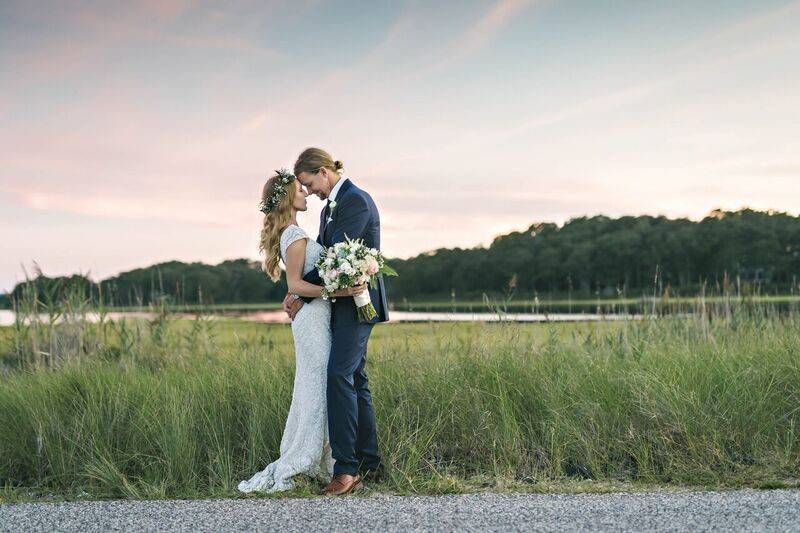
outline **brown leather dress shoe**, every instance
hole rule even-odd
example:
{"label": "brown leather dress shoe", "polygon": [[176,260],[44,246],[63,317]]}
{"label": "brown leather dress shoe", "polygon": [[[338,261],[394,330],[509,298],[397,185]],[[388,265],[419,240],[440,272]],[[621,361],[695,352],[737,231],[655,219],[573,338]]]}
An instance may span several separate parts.
{"label": "brown leather dress shoe", "polygon": [[355,489],[358,489],[362,487],[361,478],[358,474],[354,476],[347,474],[337,474],[327,486],[323,490],[323,494],[328,495],[343,495],[348,493]]}

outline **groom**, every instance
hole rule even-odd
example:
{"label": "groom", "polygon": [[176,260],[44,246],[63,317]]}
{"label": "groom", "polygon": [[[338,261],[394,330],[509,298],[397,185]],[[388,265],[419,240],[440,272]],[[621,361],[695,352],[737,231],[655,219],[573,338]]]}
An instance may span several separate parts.
{"label": "groom", "polygon": [[[383,279],[379,276],[376,288],[368,290],[378,316],[367,322],[359,322],[353,297],[341,297],[332,302],[331,328],[332,342],[328,365],[327,395],[328,425],[332,455],[335,461],[333,479],[324,490],[325,494],[340,495],[360,487],[362,478],[367,473],[377,470],[380,465],[374,411],[365,367],[368,340],[374,323],[388,321],[388,305]],[[318,148],[308,148],[300,155],[294,168],[294,174],[309,193],[327,201],[321,215],[318,242],[326,248],[348,239],[363,239],[365,246],[380,249],[380,222],[378,210],[370,195],[358,187],[347,177],[340,173],[343,167],[341,161],[333,161],[328,153]],[[292,299],[288,294],[283,306],[292,319],[303,304],[313,298]],[[304,277],[305,281],[320,285],[324,284],[315,269]]]}

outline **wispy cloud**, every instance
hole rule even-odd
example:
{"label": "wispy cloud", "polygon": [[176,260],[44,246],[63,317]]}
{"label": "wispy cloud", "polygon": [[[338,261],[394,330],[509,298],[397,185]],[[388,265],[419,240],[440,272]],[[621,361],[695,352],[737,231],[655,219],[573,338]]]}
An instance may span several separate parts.
{"label": "wispy cloud", "polygon": [[493,40],[506,24],[513,20],[513,18],[520,15],[526,10],[537,4],[542,5],[546,2],[540,0],[500,0],[490,7],[464,35],[456,47],[463,55],[468,55],[481,49]]}
{"label": "wispy cloud", "polygon": [[22,3],[15,8],[33,27],[53,27],[52,33],[33,41],[34,45],[23,49],[15,47],[15,53],[6,55],[6,60],[11,62],[17,74],[15,78],[24,86],[71,74],[88,67],[107,55],[116,46],[133,38],[157,34],[157,28],[169,23],[191,8],[192,2],[176,0],[164,1],[153,1],[135,3],[109,4],[103,9],[94,9],[87,6],[63,5],[44,10],[27,10]]}
{"label": "wispy cloud", "polygon": [[[621,80],[622,88],[525,119],[515,125],[496,129],[482,128],[466,130],[442,143],[403,156],[402,161],[407,163],[428,158],[434,153],[470,153],[527,135],[536,130],[558,125],[569,120],[579,121],[588,117],[637,103],[697,78],[710,75],[717,69],[755,58],[793,49],[800,49],[800,35],[792,21],[800,22],[800,1],[789,5],[736,22],[710,36],[706,36],[661,59],[662,64],[671,64],[670,69],[655,70],[651,79]],[[475,26],[495,29],[514,12],[529,6],[532,2],[500,2]],[[475,36],[494,33],[487,29],[470,32],[470,40],[484,41]],[[375,172],[383,172],[394,163],[388,161],[375,168]],[[731,137],[730,133],[720,132],[713,134]],[[691,61],[686,61],[687,54],[691,55]],[[720,45],[711,48],[710,43]]]}
{"label": "wispy cloud", "polygon": [[320,101],[328,101],[332,92],[348,91],[362,83],[368,83],[371,77],[385,65],[406,44],[407,34],[413,27],[419,13],[415,12],[412,4],[405,2],[396,18],[389,27],[380,43],[373,47],[362,57],[352,64],[338,65],[324,71],[319,79],[296,90],[289,91],[280,101],[272,102],[260,109],[254,111],[240,124],[241,131],[251,134],[269,126],[288,122],[290,117],[302,115],[304,110],[311,108]]}
{"label": "wispy cloud", "polygon": [[[742,19],[716,31],[710,32],[700,43],[702,49],[714,44],[720,44],[724,45],[740,40],[744,37],[752,38],[753,37],[762,38],[769,35],[776,25],[794,26],[792,19],[800,16],[800,1],[795,0],[773,9],[768,9],[764,11]],[[697,51],[698,46],[692,46],[691,50]]]}
{"label": "wispy cloud", "polygon": [[514,17],[522,15],[526,11],[534,7],[543,8],[548,3],[544,0],[499,0],[491,5],[489,9],[480,14],[476,21],[457,37],[440,50],[430,56],[430,60],[418,66],[408,78],[413,80],[429,76],[446,69],[455,67],[461,62],[474,55],[490,44],[506,25],[514,21]]}
{"label": "wispy cloud", "polygon": [[211,50],[222,50],[232,52],[236,54],[251,54],[273,60],[282,59],[286,58],[286,54],[277,50],[255,45],[244,39],[236,37],[230,38],[203,36],[179,35],[168,35],[160,38],[167,43],[172,43],[187,47]]}
{"label": "wispy cloud", "polygon": [[206,227],[234,227],[242,222],[241,213],[249,213],[254,202],[248,202],[243,198],[238,200],[234,199],[208,206],[201,210],[191,209],[198,199],[196,195],[188,196],[154,197],[148,190],[136,197],[130,194],[118,195],[54,192],[5,188],[5,193],[11,195],[16,204],[38,211],[72,213],[98,219],[149,220],[159,220],[171,223],[191,223]]}
{"label": "wispy cloud", "polygon": [[[534,7],[542,8],[550,2],[543,0],[499,0],[475,15],[473,22],[464,29],[454,32],[453,36],[445,40],[430,32],[419,34],[418,30],[423,20],[432,30],[446,21],[430,20],[420,4],[405,3],[396,18],[386,32],[384,39],[355,62],[348,65],[338,65],[324,73],[320,79],[264,109],[254,112],[242,125],[243,131],[252,132],[293,114],[297,114],[316,105],[321,101],[326,102],[333,98],[332,93],[344,94],[345,99],[364,86],[369,86],[371,98],[388,98],[403,87],[434,75],[449,68],[457,68],[459,62],[477,53],[497,38],[503,28],[517,17]],[[408,47],[420,48],[416,54],[409,56]]]}

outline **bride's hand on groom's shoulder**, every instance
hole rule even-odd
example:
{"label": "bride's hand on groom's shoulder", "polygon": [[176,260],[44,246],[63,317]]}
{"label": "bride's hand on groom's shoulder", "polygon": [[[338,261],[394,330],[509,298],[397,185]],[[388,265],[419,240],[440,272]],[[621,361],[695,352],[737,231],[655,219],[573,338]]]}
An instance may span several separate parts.
{"label": "bride's hand on groom's shoulder", "polygon": [[368,285],[363,284],[338,290],[331,295],[333,297],[343,297],[354,296],[360,294],[366,290]]}

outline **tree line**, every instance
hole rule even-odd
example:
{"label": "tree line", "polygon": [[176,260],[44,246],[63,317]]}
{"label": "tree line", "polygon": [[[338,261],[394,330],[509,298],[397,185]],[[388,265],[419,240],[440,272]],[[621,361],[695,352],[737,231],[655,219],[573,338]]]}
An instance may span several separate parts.
{"label": "tree line", "polygon": [[[553,223],[535,223],[525,230],[499,236],[487,247],[440,249],[405,259],[389,260],[400,276],[387,279],[390,300],[468,299],[513,290],[518,294],[633,295],[646,294],[666,287],[689,295],[703,289],[744,284],[766,292],[790,293],[800,280],[800,218],[781,212],[746,209],[735,211],[714,210],[700,221],[643,215],[612,218],[603,215],[573,218],[561,226]],[[10,297],[19,298],[25,289],[36,291],[42,299],[56,297],[64,287],[76,287],[88,297],[102,297],[105,303],[117,306],[147,305],[157,301],[187,304],[255,303],[280,301],[286,291],[285,279],[273,284],[261,270],[261,262],[239,258],[212,265],[171,261],[125,272],[96,283],[81,275],[53,279],[42,275],[17,285],[10,295],[4,295],[4,307],[10,306]]]}
{"label": "tree line", "polygon": [[113,306],[147,306],[153,303],[180,304],[208,304],[257,303],[281,300],[287,291],[285,279],[273,284],[262,271],[260,262],[247,259],[234,259],[212,265],[196,262],[169,261],[121,273],[95,283],[85,275],[77,274],[67,277],[49,277],[42,274],[16,285],[11,293],[5,295],[3,307],[10,308],[12,299],[20,299],[33,292],[41,302],[62,301],[68,294]]}
{"label": "tree line", "polygon": [[800,280],[800,218],[781,212],[764,212],[745,208],[737,211],[714,210],[700,221],[648,216],[627,216],[612,218],[603,215],[573,218],[560,227],[552,223],[534,223],[527,230],[496,237],[489,247],[443,249],[392,263],[400,275],[391,279],[392,297],[420,298],[432,295],[465,297],[500,291],[513,284],[517,293],[577,294],[611,296],[624,292],[630,295],[646,294],[667,287],[687,294],[734,284],[746,284],[766,292],[789,292]]}

